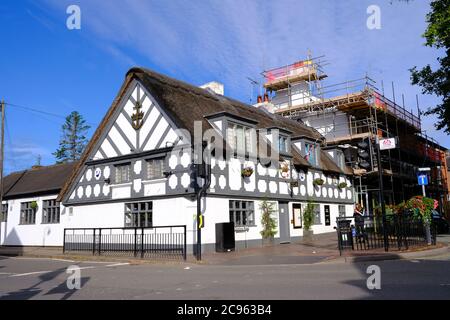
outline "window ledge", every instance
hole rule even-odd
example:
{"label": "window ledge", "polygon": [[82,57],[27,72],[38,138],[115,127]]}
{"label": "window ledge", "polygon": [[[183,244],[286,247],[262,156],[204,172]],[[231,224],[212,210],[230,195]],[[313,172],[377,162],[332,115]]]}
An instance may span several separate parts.
{"label": "window ledge", "polygon": [[125,183],[115,184],[111,184],[110,187],[113,188],[121,187],[130,186],[132,185],[132,182],[127,182]]}
{"label": "window ledge", "polygon": [[143,179],[142,184],[151,184],[155,183],[166,182],[167,180],[167,178],[158,178],[160,179],[144,180]]}

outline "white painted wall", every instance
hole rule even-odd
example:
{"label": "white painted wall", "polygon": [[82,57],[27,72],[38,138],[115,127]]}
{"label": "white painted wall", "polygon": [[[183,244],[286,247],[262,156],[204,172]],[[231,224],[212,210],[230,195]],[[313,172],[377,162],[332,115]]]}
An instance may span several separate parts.
{"label": "white painted wall", "polygon": [[[64,228],[71,224],[71,218],[66,207],[61,206],[60,217],[60,224],[42,224],[42,216],[43,212],[42,207],[42,201],[47,200],[54,199],[58,196],[56,194],[50,196],[18,199],[14,200],[8,200],[8,217],[7,222],[1,222],[0,241],[0,245],[17,246],[61,246],[63,241],[63,232]],[[36,201],[38,205],[36,216],[35,224],[31,225],[20,225],[20,212],[21,202],[28,202],[30,201]]]}

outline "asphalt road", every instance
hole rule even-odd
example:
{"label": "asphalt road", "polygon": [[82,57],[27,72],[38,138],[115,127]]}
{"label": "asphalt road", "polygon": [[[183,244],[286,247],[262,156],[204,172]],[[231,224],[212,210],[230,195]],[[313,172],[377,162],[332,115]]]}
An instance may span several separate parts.
{"label": "asphalt road", "polygon": [[[227,266],[148,264],[133,265],[112,263],[85,262],[76,264],[81,268],[81,289],[67,289],[67,267],[77,263],[68,261],[25,258],[10,258],[0,257],[0,299],[234,299],[427,299],[450,299],[450,254],[438,257],[416,260],[400,260],[352,263],[330,262],[317,264],[252,266],[248,265]],[[366,282],[368,277],[367,267],[373,264],[379,265],[381,272],[381,289],[368,290]]]}

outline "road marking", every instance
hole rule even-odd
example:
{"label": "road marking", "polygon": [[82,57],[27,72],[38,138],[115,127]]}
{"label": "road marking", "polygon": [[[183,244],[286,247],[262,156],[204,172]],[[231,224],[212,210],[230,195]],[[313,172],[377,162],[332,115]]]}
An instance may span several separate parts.
{"label": "road marking", "polygon": [[114,267],[121,266],[130,265],[130,263],[118,263],[114,264],[106,265],[106,267]]}
{"label": "road marking", "polygon": [[85,267],[81,267],[77,268],[80,270],[87,269],[93,269],[97,267],[91,266],[87,266]]}
{"label": "road marking", "polygon": [[32,275],[45,273],[49,273],[53,271],[35,271],[37,272],[33,272],[18,274],[14,274],[9,277],[18,277]]}

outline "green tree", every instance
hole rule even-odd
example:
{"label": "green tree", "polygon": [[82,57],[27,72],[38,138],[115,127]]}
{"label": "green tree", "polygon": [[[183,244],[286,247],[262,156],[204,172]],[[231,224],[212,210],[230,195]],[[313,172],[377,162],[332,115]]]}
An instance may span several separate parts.
{"label": "green tree", "polygon": [[435,0],[430,3],[431,11],[426,15],[426,20],[428,24],[427,28],[423,36],[426,39],[425,46],[433,47],[443,52],[443,56],[438,58],[439,67],[434,71],[429,64],[418,71],[416,66],[410,70],[412,84],[421,86],[423,94],[434,94],[442,98],[442,103],[436,106],[428,108],[424,114],[429,115],[433,114],[437,115],[438,120],[435,125],[438,130],[443,130],[450,135],[450,59],[449,55],[450,51],[450,0]]}
{"label": "green tree", "polygon": [[260,232],[264,240],[265,239],[272,239],[275,235],[277,232],[277,223],[275,219],[274,219],[272,215],[277,211],[274,209],[275,203],[267,201],[268,200],[263,200],[261,204],[260,205],[260,210],[262,211],[261,222],[263,228],[261,232]]}
{"label": "green tree", "polygon": [[66,117],[65,122],[62,127],[62,135],[59,144],[59,148],[52,154],[55,156],[57,163],[64,163],[79,160],[85,148],[88,141],[86,137],[87,132],[90,127],[83,118],[77,111],[73,111],[70,115]]}
{"label": "green tree", "polygon": [[303,224],[304,230],[308,231],[311,230],[312,225],[313,227],[315,217],[314,208],[315,207],[313,203],[309,200],[308,199],[307,205],[304,210],[303,215]]}

